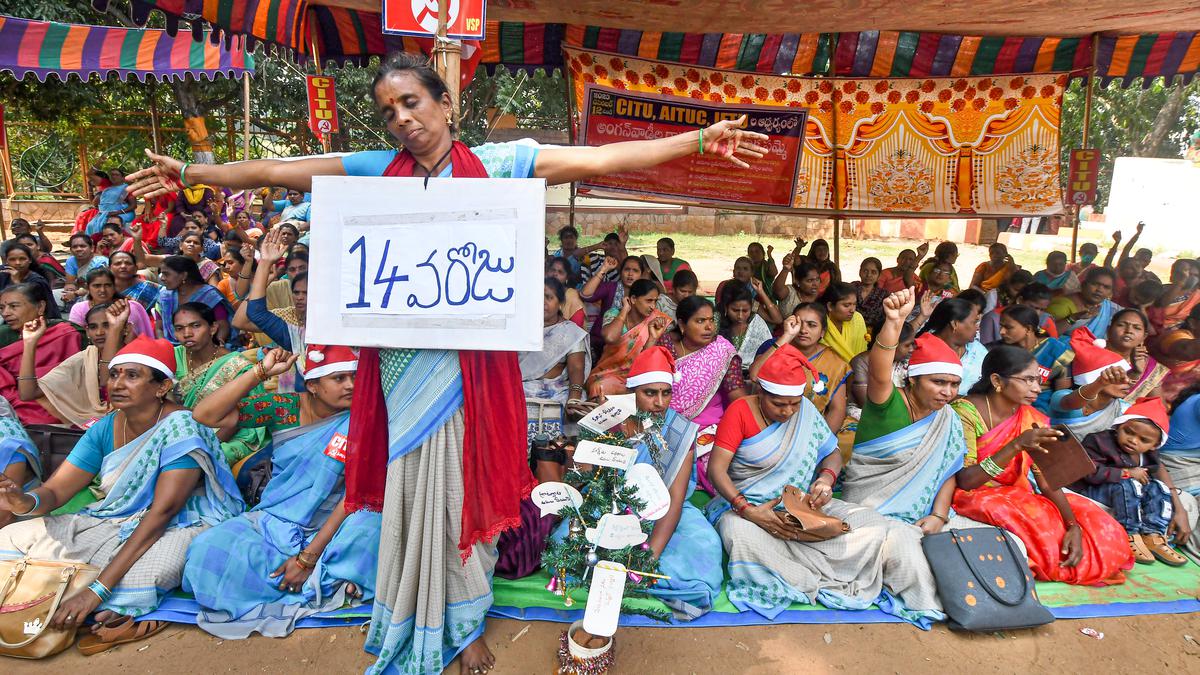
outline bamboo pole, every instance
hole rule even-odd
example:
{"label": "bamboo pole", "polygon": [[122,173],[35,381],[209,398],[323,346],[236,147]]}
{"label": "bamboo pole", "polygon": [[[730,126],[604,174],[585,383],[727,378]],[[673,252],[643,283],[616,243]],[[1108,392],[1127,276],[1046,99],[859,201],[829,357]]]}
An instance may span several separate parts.
{"label": "bamboo pole", "polygon": [[457,120],[460,114],[461,54],[461,42],[447,38],[448,24],[448,13],[449,1],[438,1],[438,26],[433,53],[435,70],[446,84],[452,104],[452,117]]}
{"label": "bamboo pole", "polygon": [[243,74],[243,88],[242,92],[243,104],[243,161],[250,159],[250,144],[251,140],[250,131],[250,102],[251,86],[249,72]]}
{"label": "bamboo pole", "polygon": [[161,154],[161,148],[159,136],[159,122],[156,95],[156,84],[152,79],[149,85],[148,93],[151,127],[152,143],[152,147],[155,154]]}
{"label": "bamboo pole", "polygon": [[[1093,94],[1093,84],[1096,77],[1099,42],[1100,33],[1093,33],[1092,38],[1092,64],[1086,82],[1084,108],[1081,138],[1081,149],[1088,148]],[[1070,260],[1073,264],[1077,261],[1079,231],[1082,224],[1081,217],[1081,206],[1074,206],[1074,217],[1075,221],[1072,235]]]}

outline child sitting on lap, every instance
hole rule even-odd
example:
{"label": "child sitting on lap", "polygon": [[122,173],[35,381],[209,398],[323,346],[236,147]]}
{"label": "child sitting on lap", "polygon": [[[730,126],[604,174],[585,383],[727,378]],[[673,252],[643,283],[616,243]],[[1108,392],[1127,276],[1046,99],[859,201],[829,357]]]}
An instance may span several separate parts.
{"label": "child sitting on lap", "polygon": [[1172,566],[1182,566],[1187,560],[1167,543],[1166,535],[1176,510],[1182,509],[1174,495],[1173,485],[1167,470],[1159,462],[1157,450],[1167,441],[1169,424],[1167,412],[1159,397],[1141,399],[1118,418],[1109,430],[1091,434],[1082,440],[1082,445],[1096,465],[1096,471],[1072,485],[1071,489],[1110,508],[1114,517],[1127,531],[1132,552],[1137,563],[1153,563],[1155,559]]}

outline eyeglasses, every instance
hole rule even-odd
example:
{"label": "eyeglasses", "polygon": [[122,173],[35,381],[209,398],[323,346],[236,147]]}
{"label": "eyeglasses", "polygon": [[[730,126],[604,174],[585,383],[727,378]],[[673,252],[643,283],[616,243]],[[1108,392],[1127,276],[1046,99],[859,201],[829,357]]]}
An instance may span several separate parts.
{"label": "eyeglasses", "polygon": [[1004,379],[1019,381],[1024,383],[1028,386],[1040,385],[1041,381],[1040,376],[1011,376]]}

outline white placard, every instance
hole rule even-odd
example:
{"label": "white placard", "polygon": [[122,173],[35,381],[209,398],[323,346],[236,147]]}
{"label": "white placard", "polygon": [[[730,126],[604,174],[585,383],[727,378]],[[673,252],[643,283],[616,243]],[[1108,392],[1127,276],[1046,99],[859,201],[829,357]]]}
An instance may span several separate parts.
{"label": "white placard", "polygon": [[544,261],[544,179],[429,179],[407,178],[319,176],[313,180],[307,343],[359,346],[524,351],[541,350],[543,333],[541,281]]}
{"label": "white placard", "polygon": [[636,515],[625,514],[621,515],[605,514],[600,519],[596,528],[586,528],[585,533],[585,538],[588,542],[605,549],[618,550],[626,547],[639,545],[648,539],[648,535],[641,529],[640,520]]}
{"label": "white placard", "polygon": [[637,496],[647,504],[638,514],[643,519],[656,521],[665,515],[671,506],[671,497],[667,487],[655,468],[650,464],[638,463],[627,471],[625,477],[627,482],[635,486],[637,490]]}
{"label": "white placard", "polygon": [[636,411],[635,393],[607,396],[606,401],[580,420],[579,424],[596,433],[603,433],[619,423],[623,422]]}
{"label": "white placard", "polygon": [[624,470],[630,467],[637,454],[635,449],[583,440],[578,443],[573,459],[576,464],[588,464],[609,467]]}
{"label": "white placard", "polygon": [[594,636],[612,636],[617,629],[628,569],[621,563],[601,560],[594,568],[583,620],[583,629]]}
{"label": "white placard", "polygon": [[539,508],[542,516],[559,514],[568,507],[578,508],[583,502],[582,496],[578,490],[569,484],[558,482],[546,482],[538,485],[532,490],[531,499]]}

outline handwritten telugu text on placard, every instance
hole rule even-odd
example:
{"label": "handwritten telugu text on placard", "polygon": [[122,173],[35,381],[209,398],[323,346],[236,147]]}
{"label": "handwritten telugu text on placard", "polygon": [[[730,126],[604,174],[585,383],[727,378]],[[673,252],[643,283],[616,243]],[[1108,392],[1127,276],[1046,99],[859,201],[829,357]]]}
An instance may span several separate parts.
{"label": "handwritten telugu text on placard", "polygon": [[316,177],[314,183],[307,336],[308,343],[403,348],[533,351],[542,348],[542,296],[545,181],[532,179],[490,179],[446,178],[426,180],[413,178],[355,177]]}

